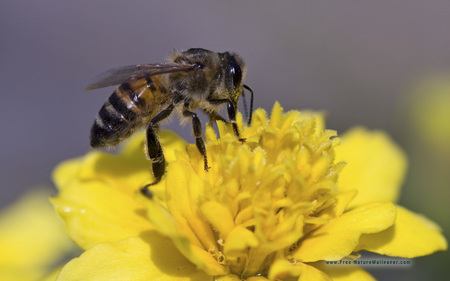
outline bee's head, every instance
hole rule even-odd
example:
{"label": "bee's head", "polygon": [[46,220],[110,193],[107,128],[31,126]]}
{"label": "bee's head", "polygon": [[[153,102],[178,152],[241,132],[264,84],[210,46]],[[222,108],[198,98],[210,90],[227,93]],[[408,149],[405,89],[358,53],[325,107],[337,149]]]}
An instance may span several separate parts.
{"label": "bee's head", "polygon": [[231,96],[236,102],[243,89],[243,81],[246,71],[245,63],[242,58],[238,55],[234,53],[225,52],[225,53],[220,54],[225,77],[225,88],[232,92]]}
{"label": "bee's head", "polygon": [[195,65],[195,69],[187,73],[172,74],[172,78],[175,80],[179,78],[185,78],[189,81],[188,90],[199,93],[208,92],[211,85],[216,85],[216,90],[221,90],[223,94],[230,98],[236,102],[243,89],[243,79],[245,75],[246,68],[243,60],[238,54],[226,52],[222,53],[217,53],[201,48],[192,48],[183,52],[175,54],[169,58],[173,63]]}

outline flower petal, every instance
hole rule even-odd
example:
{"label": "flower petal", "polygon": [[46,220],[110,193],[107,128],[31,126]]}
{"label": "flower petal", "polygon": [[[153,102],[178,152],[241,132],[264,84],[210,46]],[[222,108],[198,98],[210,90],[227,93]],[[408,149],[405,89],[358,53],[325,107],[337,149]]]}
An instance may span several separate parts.
{"label": "flower petal", "polygon": [[365,270],[361,267],[356,265],[347,265],[343,266],[335,265],[327,265],[323,262],[319,262],[312,264],[316,267],[330,276],[333,281],[376,281],[376,279]]}
{"label": "flower petal", "polygon": [[341,144],[335,148],[336,154],[336,161],[343,161],[348,163],[340,173],[338,184],[339,191],[357,190],[358,194],[348,207],[349,208],[379,201],[390,202],[395,202],[398,198],[401,185],[403,181],[407,165],[406,157],[401,149],[385,134],[379,131],[369,131],[363,128],[355,128],[342,136]]}
{"label": "flower petal", "polygon": [[238,226],[232,230],[226,240],[224,247],[224,253],[227,257],[227,259],[231,260],[235,260],[240,257],[244,255],[248,250],[248,248],[253,248],[258,246],[259,242],[255,234],[246,228],[241,226]]}
{"label": "flower petal", "polygon": [[162,206],[153,200],[148,200],[148,198],[142,198],[139,200],[146,205],[149,218],[161,234],[170,238],[177,249],[191,262],[204,270],[211,275],[225,274],[226,272],[225,268],[221,265],[206,251],[199,246],[194,244],[182,233],[178,229],[174,219],[170,213]]}
{"label": "flower petal", "polygon": [[331,206],[323,211],[322,210],[321,217],[323,219],[331,219],[339,216],[343,214],[347,207],[349,203],[353,200],[356,195],[357,191],[355,190],[349,190],[351,191],[341,192],[343,193],[338,193],[335,197],[336,202]]}
{"label": "flower petal", "polygon": [[[141,231],[152,229],[152,225],[148,221],[145,216],[145,209],[134,201],[132,196],[125,196],[127,192],[119,188],[115,188],[106,182],[101,180],[82,180],[73,176],[70,180],[66,180],[61,186],[59,195],[51,200],[58,214],[66,224],[66,229],[70,237],[80,246],[86,250],[97,244],[122,240],[126,238],[138,236]],[[61,164],[55,171],[55,177],[63,179],[65,174],[69,178],[77,169],[81,169],[82,161],[78,160],[73,160]],[[61,183],[61,179],[57,179],[57,182]]]}
{"label": "flower petal", "polygon": [[366,250],[384,255],[411,258],[430,254],[436,251],[447,249],[447,242],[441,232],[440,227],[422,215],[414,213],[400,206],[397,206],[397,217],[395,225],[379,233],[369,234],[362,235],[359,242],[358,250]]}
{"label": "flower petal", "polygon": [[191,263],[175,248],[170,240],[161,236],[155,232],[147,232],[142,238],[131,238],[121,241],[112,243],[100,244],[84,252],[81,256],[70,261],[62,270],[57,280],[62,280],[66,281],[75,280],[81,280],[86,281],[93,280],[97,281],[131,280],[135,281],[144,280],[176,281],[179,280],[210,280],[211,277],[200,271]]}
{"label": "flower petal", "polygon": [[300,269],[294,264],[285,259],[283,255],[278,255],[275,259],[270,266],[269,272],[268,275],[269,280],[282,280],[288,278],[286,277],[299,276],[300,272]]}
{"label": "flower petal", "polygon": [[224,235],[225,239],[235,226],[234,220],[230,211],[227,207],[220,203],[215,201],[206,201],[201,207],[202,213],[205,217],[205,219],[209,221],[214,228]]}
{"label": "flower petal", "polygon": [[396,216],[394,204],[388,203],[373,203],[355,209],[344,214],[337,218],[332,220],[306,235],[301,241],[296,252],[292,256],[299,261],[308,262],[313,262],[321,260],[338,260],[349,255],[357,246],[360,235],[364,233],[374,233],[382,231],[393,225]]}
{"label": "flower petal", "polygon": [[302,263],[298,265],[298,266],[300,270],[300,275],[298,279],[298,281],[331,281],[332,279],[327,274],[313,266],[303,263]]}
{"label": "flower petal", "polygon": [[270,268],[268,276],[270,280],[283,280],[287,279],[289,280],[294,279],[291,277],[298,277],[298,280],[323,280],[323,281],[327,280],[331,281],[332,279],[325,273],[320,269],[317,268],[315,264],[297,263],[293,263],[286,260],[283,255],[279,255],[272,264]]}
{"label": "flower petal", "polygon": [[[62,189],[75,179],[82,180],[100,180],[113,187],[118,189],[126,195],[131,196],[143,186],[153,181],[153,177],[150,170],[151,162],[147,160],[145,152],[145,137],[142,131],[135,134],[126,141],[122,147],[119,154],[113,154],[100,151],[93,151],[89,153],[84,157],[66,162],[58,166],[53,173],[53,179],[58,189]],[[185,150],[186,142],[171,132],[164,131],[159,134],[162,146],[166,148],[164,154],[168,162],[175,160],[175,154]]]}
{"label": "flower petal", "polygon": [[[167,206],[176,221],[178,227],[181,228],[181,232],[189,235],[191,241],[198,241],[198,246],[202,246],[208,249],[215,246],[215,238],[210,225],[205,220],[200,210],[197,205],[192,203],[198,201],[200,196],[203,192],[203,182],[187,163],[179,161],[171,164],[168,169],[168,174],[166,182],[167,202]],[[196,237],[202,237],[201,241]]]}
{"label": "flower petal", "polygon": [[57,263],[66,255],[75,251],[76,247],[70,240],[64,231],[62,223],[56,216],[47,198],[52,192],[48,189],[43,188],[30,191],[21,198],[13,205],[1,211],[0,218],[0,280],[36,280],[43,277],[46,272]]}
{"label": "flower petal", "polygon": [[[137,200],[147,207],[147,212],[148,218],[160,233],[170,238],[181,253],[193,263],[206,272],[211,275],[220,275],[228,273],[227,268],[218,262],[208,251],[213,250],[216,246],[211,228],[201,217],[201,212],[191,203],[197,200],[196,194],[202,187],[202,182],[186,163],[179,161],[171,164],[168,169],[168,176],[166,180],[167,194],[167,208],[159,203],[156,197],[150,199],[142,196]],[[197,232],[205,236],[210,238],[206,246],[198,238]],[[192,188],[185,188],[188,186]]]}
{"label": "flower petal", "polygon": [[[51,199],[60,217],[65,221],[67,230],[72,239],[83,248],[87,249],[97,244],[122,240],[126,238],[138,236],[140,232],[153,228],[145,216],[145,209],[134,201],[135,194],[142,186],[154,180],[149,170],[151,163],[146,159],[144,151],[144,135],[142,132],[134,135],[126,143],[118,156],[97,151],[89,153],[85,157],[65,162],[59,165],[55,170],[53,176],[56,185],[60,191],[58,197]],[[184,141],[171,132],[160,132],[161,143],[167,147],[166,158],[171,161],[175,160],[175,153],[186,145]]]}

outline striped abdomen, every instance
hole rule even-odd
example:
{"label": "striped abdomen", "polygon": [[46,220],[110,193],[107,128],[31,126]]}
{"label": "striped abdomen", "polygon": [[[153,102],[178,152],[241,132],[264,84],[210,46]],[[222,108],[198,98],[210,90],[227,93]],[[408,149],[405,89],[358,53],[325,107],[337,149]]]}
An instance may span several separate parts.
{"label": "striped abdomen", "polygon": [[167,94],[167,89],[154,79],[158,86],[149,78],[142,79],[132,83],[124,83],[117,88],[105,103],[100,110],[91,129],[90,143],[92,147],[112,146],[116,145],[123,140],[128,137],[145,122],[152,113],[159,106],[160,102],[164,100],[163,96]]}

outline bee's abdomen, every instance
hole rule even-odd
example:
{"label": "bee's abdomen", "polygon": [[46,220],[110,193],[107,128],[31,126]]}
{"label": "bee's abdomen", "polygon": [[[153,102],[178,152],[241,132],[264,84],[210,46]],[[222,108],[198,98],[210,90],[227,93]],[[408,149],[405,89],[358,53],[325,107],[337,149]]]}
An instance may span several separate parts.
{"label": "bee's abdomen", "polygon": [[92,147],[111,146],[116,145],[124,139],[131,135],[135,129],[142,125],[143,113],[140,108],[144,108],[144,100],[138,98],[139,94],[131,88],[129,84],[126,83],[119,86],[104,104],[97,115],[94,123],[91,129],[90,143]]}

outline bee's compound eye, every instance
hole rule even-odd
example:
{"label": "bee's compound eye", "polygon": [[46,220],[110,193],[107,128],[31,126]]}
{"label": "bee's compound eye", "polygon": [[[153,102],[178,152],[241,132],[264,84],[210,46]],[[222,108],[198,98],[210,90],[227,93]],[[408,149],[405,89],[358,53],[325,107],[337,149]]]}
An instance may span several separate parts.
{"label": "bee's compound eye", "polygon": [[234,87],[238,86],[241,84],[242,80],[242,71],[239,65],[234,58],[231,58],[229,64],[229,73],[232,77],[233,79],[233,83]]}

